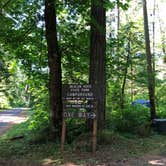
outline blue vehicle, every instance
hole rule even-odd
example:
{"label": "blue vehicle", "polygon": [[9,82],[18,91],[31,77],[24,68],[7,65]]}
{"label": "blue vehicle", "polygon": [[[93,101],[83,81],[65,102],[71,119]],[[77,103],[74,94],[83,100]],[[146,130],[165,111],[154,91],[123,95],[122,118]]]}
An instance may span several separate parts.
{"label": "blue vehicle", "polygon": [[136,104],[145,106],[149,108],[150,108],[150,101],[149,100],[139,99],[137,100],[136,100],[131,103],[132,105],[136,105]]}

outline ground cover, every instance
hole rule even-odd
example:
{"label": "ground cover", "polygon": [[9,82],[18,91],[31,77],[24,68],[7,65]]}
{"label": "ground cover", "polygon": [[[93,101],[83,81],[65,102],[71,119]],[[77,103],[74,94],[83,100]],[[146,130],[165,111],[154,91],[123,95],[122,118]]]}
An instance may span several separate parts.
{"label": "ground cover", "polygon": [[149,137],[141,138],[137,136],[129,134],[121,134],[110,131],[105,131],[99,134],[98,140],[99,140],[97,151],[94,156],[91,152],[91,147],[88,141],[90,140],[89,135],[83,135],[76,139],[72,143],[65,146],[65,151],[62,153],[60,150],[60,144],[52,142],[42,137],[37,134],[31,132],[28,128],[29,121],[23,123],[15,125],[0,138],[0,165],[8,165],[12,166],[22,165],[29,166],[48,165],[87,165],[91,166],[96,165],[118,165],[136,165],[140,166],[147,165],[155,165],[157,163],[161,165],[166,164],[165,158],[166,158],[166,135],[160,135],[156,133],[152,133]]}

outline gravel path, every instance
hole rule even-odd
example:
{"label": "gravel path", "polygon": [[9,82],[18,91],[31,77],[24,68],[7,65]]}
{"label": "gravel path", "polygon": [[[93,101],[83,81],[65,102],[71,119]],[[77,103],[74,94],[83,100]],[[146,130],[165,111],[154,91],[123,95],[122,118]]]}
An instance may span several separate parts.
{"label": "gravel path", "polygon": [[0,135],[4,134],[6,131],[8,129],[15,124],[17,124],[23,122],[27,120],[27,116],[25,112],[26,112],[27,109],[23,108],[13,108],[15,109],[5,110],[1,112],[0,113]]}

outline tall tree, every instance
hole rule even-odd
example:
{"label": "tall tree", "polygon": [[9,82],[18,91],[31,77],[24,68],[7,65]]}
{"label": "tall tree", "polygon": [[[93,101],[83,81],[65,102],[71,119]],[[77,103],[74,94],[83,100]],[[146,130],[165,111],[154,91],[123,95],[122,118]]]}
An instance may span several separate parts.
{"label": "tall tree", "polygon": [[104,0],[91,0],[91,25],[90,44],[90,80],[89,78],[90,83],[96,87],[95,94],[98,98],[98,104],[97,108],[98,112],[98,125],[99,129],[104,127],[105,115],[105,105],[106,85],[106,67],[105,69],[106,61],[106,11],[104,5]]}
{"label": "tall tree", "polygon": [[50,81],[49,83],[50,103],[50,120],[51,138],[60,138],[60,134],[62,117],[62,107],[61,90],[62,86],[61,77],[61,54],[60,54],[58,46],[57,32],[56,9],[56,0],[45,0],[45,18],[46,32],[46,36],[48,48],[48,54],[49,74]]}
{"label": "tall tree", "polygon": [[148,24],[147,7],[146,0],[141,1],[143,2],[143,9],[144,25],[144,32],[145,38],[146,52],[147,68],[148,80],[148,84],[149,96],[151,107],[150,106],[151,115],[151,119],[154,119],[156,117],[155,102],[155,95],[154,78],[154,74],[152,64],[152,56],[150,48],[150,46],[149,31]]}
{"label": "tall tree", "polygon": [[152,46],[153,48],[152,47],[153,53],[153,70],[155,73],[155,19],[156,15],[155,17],[156,13],[156,0],[154,0],[153,3],[153,24],[152,22],[153,30],[153,42]]}
{"label": "tall tree", "polygon": [[128,39],[128,43],[126,44],[128,44],[126,60],[124,70],[124,77],[122,82],[121,93],[121,100],[120,105],[121,109],[125,109],[124,108],[125,99],[124,101],[125,98],[125,88],[127,79],[128,71],[129,64],[131,64],[131,42],[129,37]]}

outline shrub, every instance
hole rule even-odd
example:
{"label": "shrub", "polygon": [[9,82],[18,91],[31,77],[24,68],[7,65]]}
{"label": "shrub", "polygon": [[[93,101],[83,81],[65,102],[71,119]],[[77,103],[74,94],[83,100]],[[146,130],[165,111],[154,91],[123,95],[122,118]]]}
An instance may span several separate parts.
{"label": "shrub", "polygon": [[150,122],[149,109],[143,106],[135,105],[133,106],[129,106],[124,109],[125,110],[119,110],[121,111],[114,110],[110,113],[109,118],[107,122],[107,126],[115,131],[123,132],[127,132],[135,134],[140,134],[138,135],[144,136],[148,135],[150,132]]}
{"label": "shrub", "polygon": [[33,115],[32,115],[30,119],[30,123],[28,127],[31,133],[32,133],[32,137],[31,141],[36,143],[39,142],[39,143],[45,141],[46,141],[50,138],[48,138],[49,132],[49,115],[47,111],[37,110],[36,109]]}

